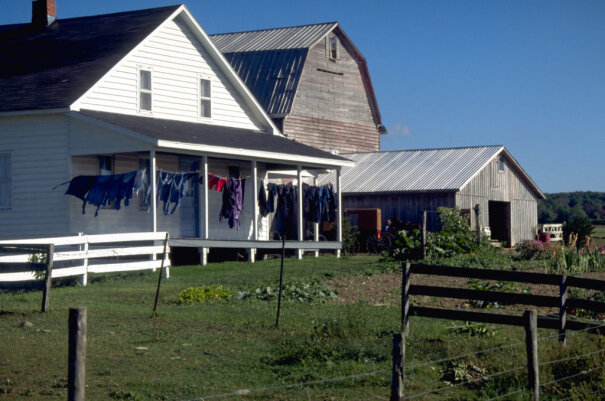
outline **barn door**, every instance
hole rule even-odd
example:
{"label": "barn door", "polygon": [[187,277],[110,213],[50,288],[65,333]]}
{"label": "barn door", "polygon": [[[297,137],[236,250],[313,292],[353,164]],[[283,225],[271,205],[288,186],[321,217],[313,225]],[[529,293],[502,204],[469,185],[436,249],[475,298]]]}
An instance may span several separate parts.
{"label": "barn door", "polygon": [[510,202],[489,201],[489,225],[491,232],[491,239],[506,242],[507,246],[511,246],[511,229]]}
{"label": "barn door", "polygon": [[[199,187],[197,179],[187,180],[185,194],[181,201],[180,212],[180,234],[182,238],[188,238],[199,237],[199,210],[198,206],[199,200]],[[193,157],[181,156],[179,159],[179,171],[186,172],[199,170],[199,160]]]}

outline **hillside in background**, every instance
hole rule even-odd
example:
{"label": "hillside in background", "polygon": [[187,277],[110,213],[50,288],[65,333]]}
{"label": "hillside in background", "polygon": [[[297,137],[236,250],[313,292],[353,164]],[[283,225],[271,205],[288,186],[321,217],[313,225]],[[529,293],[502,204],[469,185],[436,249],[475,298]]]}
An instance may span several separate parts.
{"label": "hillside in background", "polygon": [[601,192],[570,192],[568,193],[558,193],[546,194],[546,199],[538,201],[538,219],[539,223],[562,223],[570,220],[572,216],[579,215],[584,215],[590,219],[595,224],[605,224],[605,193]]}

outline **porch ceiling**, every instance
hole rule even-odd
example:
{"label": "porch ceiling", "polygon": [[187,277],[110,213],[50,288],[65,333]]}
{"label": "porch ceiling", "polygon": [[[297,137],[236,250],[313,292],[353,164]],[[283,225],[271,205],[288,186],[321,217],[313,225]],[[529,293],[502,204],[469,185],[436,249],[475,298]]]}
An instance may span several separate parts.
{"label": "porch ceiling", "polygon": [[294,141],[280,136],[244,129],[147,117],[127,115],[86,110],[68,113],[73,117],[84,120],[92,124],[101,125],[127,135],[141,139],[141,135],[150,139],[149,143],[161,151],[182,151],[186,153],[238,159],[256,160],[272,163],[295,165],[318,168],[331,168],[355,165],[350,160]]}

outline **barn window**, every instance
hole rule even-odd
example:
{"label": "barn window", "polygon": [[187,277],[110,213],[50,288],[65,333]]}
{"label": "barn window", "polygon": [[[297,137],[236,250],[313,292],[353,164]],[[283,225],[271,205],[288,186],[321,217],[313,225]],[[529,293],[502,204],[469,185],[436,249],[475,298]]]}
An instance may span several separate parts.
{"label": "barn window", "polygon": [[139,69],[139,111],[152,111],[152,82],[151,71],[148,69]]}
{"label": "barn window", "polygon": [[11,153],[0,153],[0,209],[10,209],[12,200],[12,181],[11,158]]}
{"label": "barn window", "polygon": [[327,56],[332,60],[336,60],[338,57],[338,43],[337,39],[335,35],[329,35],[326,40],[327,40],[326,48],[327,50]]}
{"label": "barn window", "polygon": [[211,80],[202,78],[201,77],[199,85],[200,109],[200,117],[209,118],[212,116],[211,110],[211,98],[212,94],[211,85]]}
{"label": "barn window", "polygon": [[505,170],[505,166],[503,157],[499,157],[498,160],[498,171],[500,172],[504,172]]}

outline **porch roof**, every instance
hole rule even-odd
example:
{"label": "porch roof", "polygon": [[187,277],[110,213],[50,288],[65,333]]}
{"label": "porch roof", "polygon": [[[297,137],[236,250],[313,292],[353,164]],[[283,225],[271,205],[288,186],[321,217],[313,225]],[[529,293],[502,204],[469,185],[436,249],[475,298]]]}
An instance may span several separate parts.
{"label": "porch roof", "polygon": [[183,151],[187,153],[196,153],[214,156],[255,160],[312,167],[327,168],[332,167],[353,166],[354,162],[343,157],[326,152],[281,136],[246,129],[147,117],[110,113],[88,110],[82,110],[78,112],[69,112],[70,116],[141,139],[141,135],[158,150]]}

